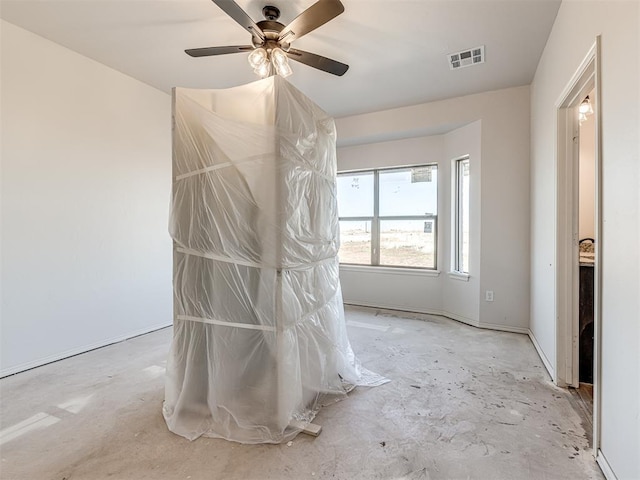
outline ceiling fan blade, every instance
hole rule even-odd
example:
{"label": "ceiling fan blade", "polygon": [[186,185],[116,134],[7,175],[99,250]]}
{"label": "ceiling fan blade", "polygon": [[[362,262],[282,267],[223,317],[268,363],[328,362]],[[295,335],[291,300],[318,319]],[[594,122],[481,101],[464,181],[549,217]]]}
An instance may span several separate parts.
{"label": "ceiling fan blade", "polygon": [[279,40],[290,43],[324,24],[339,15],[344,11],[344,7],[340,0],[320,0],[314,4],[299,15],[288,25],[280,32]]}
{"label": "ceiling fan blade", "polygon": [[292,60],[305,64],[312,67],[332,74],[338,76],[342,76],[348,70],[349,66],[340,62],[319,55],[304,51],[291,48],[287,53],[287,56]]}
{"label": "ceiling fan blade", "polygon": [[249,16],[235,1],[231,0],[211,0],[234,20],[253,35],[263,41],[265,40],[265,35],[255,22]]}
{"label": "ceiling fan blade", "polygon": [[247,52],[253,50],[253,46],[245,45],[247,46],[229,46],[209,47],[190,49],[185,50],[185,53],[193,57],[199,57],[219,55],[237,53]]}

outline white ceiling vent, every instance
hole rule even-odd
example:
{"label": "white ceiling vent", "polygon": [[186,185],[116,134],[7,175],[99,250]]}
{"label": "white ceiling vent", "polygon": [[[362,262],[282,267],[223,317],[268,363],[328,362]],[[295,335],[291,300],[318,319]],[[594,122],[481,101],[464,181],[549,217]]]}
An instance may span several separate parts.
{"label": "white ceiling vent", "polygon": [[453,70],[478,64],[484,63],[485,59],[484,49],[484,45],[478,47],[450,54],[448,54],[449,65],[451,70]]}

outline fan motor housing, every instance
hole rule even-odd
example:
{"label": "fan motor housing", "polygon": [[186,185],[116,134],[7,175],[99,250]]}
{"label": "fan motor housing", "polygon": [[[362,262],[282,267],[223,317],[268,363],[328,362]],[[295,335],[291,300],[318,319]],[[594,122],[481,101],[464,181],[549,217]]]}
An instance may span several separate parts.
{"label": "fan motor housing", "polygon": [[266,39],[265,41],[252,35],[252,42],[254,47],[263,47],[269,49],[277,47],[288,51],[289,44],[282,42],[281,44],[278,40],[280,32],[286,27],[277,21],[268,20],[264,20],[256,23],[262,31]]}

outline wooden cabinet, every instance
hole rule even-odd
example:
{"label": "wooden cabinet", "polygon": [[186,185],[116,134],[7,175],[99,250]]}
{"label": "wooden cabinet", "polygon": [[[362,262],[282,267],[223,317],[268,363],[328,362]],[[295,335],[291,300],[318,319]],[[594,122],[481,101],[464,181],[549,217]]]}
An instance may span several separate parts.
{"label": "wooden cabinet", "polygon": [[580,263],[580,270],[579,299],[579,382],[593,384],[593,362],[594,340],[594,269],[593,264],[588,264]]}

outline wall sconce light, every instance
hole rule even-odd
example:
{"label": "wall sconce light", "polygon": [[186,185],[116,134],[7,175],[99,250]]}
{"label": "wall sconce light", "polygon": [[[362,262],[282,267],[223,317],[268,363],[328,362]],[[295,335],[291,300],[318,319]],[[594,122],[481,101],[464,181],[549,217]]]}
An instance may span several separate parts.
{"label": "wall sconce light", "polygon": [[588,95],[586,97],[583,101],[579,106],[578,111],[578,115],[579,123],[582,124],[587,118],[587,116],[593,114],[593,108]]}

